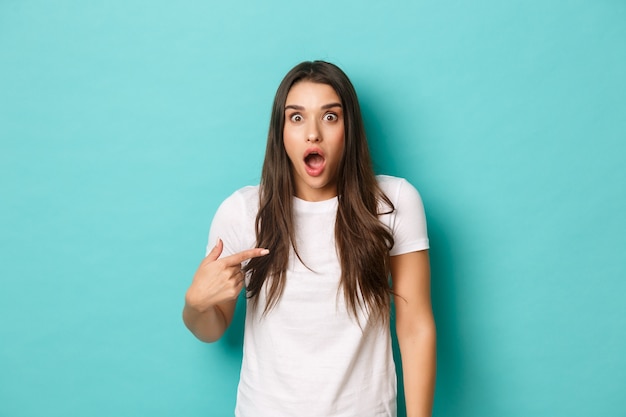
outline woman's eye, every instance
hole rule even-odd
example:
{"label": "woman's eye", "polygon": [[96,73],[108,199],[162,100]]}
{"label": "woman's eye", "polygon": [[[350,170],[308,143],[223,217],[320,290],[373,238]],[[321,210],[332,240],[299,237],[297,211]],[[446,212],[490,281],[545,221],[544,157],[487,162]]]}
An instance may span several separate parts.
{"label": "woman's eye", "polygon": [[325,120],[328,121],[334,121],[338,120],[338,116],[336,114],[332,113],[327,113],[324,117]]}
{"label": "woman's eye", "polygon": [[299,122],[303,120],[302,116],[299,114],[294,114],[290,116],[290,120],[293,122]]}

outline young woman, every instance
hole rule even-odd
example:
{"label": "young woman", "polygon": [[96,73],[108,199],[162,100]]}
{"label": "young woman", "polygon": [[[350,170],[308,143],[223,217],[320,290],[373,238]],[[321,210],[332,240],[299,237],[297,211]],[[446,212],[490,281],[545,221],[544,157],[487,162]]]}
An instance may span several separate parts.
{"label": "young woman", "polygon": [[214,218],[209,236],[208,255],[200,265],[187,292],[183,316],[186,325],[196,337],[205,342],[217,341],[232,321],[237,298],[245,286],[248,303],[245,322],[244,351],[235,415],[242,417],[340,417],[396,416],[396,376],[390,337],[390,304],[394,298],[396,328],[401,353],[407,416],[431,416],[435,375],[435,328],[431,306],[427,232],[420,194],[404,179],[374,175],[356,93],[347,76],[334,64],[318,61],[301,63],[292,69],[281,82],[274,101],[260,186],[241,188],[223,202]]}

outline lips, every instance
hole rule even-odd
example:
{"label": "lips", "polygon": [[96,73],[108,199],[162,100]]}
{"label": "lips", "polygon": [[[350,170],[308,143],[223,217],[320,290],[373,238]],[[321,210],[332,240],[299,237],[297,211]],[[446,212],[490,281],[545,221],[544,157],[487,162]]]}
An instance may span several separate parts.
{"label": "lips", "polygon": [[304,159],[305,169],[308,175],[315,177],[321,175],[324,169],[326,160],[323,153],[321,149],[317,148],[310,148],[305,151],[303,161]]}

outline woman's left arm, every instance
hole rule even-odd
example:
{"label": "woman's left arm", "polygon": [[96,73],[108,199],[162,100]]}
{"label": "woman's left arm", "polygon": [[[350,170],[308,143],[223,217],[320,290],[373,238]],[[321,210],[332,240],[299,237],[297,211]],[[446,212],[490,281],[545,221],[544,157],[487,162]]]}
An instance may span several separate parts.
{"label": "woman's left arm", "polygon": [[402,360],[404,389],[406,401],[407,417],[430,417],[432,413],[434,394],[436,367],[436,330],[432,310],[430,294],[430,271],[428,251],[424,250],[395,256],[392,256],[390,262],[396,314],[396,329]]}

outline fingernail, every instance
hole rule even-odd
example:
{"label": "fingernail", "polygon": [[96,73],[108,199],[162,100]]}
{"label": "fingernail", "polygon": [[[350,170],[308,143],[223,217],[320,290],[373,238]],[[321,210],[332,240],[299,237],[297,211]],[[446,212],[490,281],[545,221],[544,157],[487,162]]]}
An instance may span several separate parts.
{"label": "fingernail", "polygon": [[264,249],[261,251],[261,255],[265,255],[269,254],[270,251],[268,249]]}

